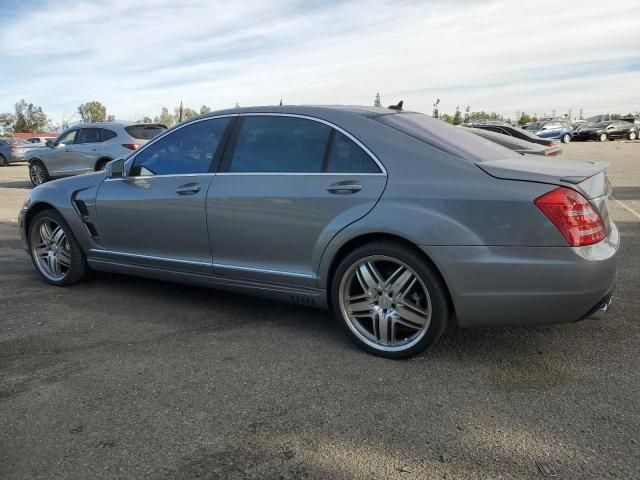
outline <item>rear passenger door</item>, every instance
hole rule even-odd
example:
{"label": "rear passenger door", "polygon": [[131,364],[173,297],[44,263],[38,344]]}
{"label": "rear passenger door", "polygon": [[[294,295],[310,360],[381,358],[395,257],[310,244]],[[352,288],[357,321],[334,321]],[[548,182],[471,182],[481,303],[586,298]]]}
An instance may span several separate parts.
{"label": "rear passenger door", "polygon": [[358,142],[347,134],[322,121],[299,116],[262,114],[239,116],[218,172],[207,195],[207,219],[215,273],[251,281],[314,287],[317,264],[326,245],[337,232],[367,214],[379,199],[386,185],[386,173],[368,151]]}
{"label": "rear passenger door", "polygon": [[102,143],[101,132],[101,128],[81,128],[76,139],[76,142],[74,146],[76,166],[80,173],[94,171],[96,161],[99,157]]}

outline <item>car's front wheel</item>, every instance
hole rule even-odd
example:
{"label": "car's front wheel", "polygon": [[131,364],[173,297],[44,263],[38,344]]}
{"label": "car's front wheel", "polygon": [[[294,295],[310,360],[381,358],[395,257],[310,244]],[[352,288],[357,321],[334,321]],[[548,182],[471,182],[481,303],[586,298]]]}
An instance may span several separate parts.
{"label": "car's front wheel", "polygon": [[49,180],[49,176],[46,167],[39,161],[33,161],[29,167],[29,176],[32,183],[35,186],[41,185]]}
{"label": "car's front wheel", "polygon": [[45,210],[37,214],[30,223],[28,240],[31,256],[35,266],[46,282],[55,285],[61,286],[73,284],[84,279],[89,271],[85,256],[81,249],[70,228],[59,213],[53,210]]}
{"label": "car's front wheel", "polygon": [[571,140],[571,135],[568,133],[567,133],[563,135],[561,139],[562,143],[569,143]]}
{"label": "car's front wheel", "polygon": [[332,307],[337,318],[341,319],[348,334],[357,345],[373,354],[390,358],[404,358],[423,351],[436,341],[443,332],[450,317],[450,310],[447,293],[439,275],[417,251],[400,243],[383,241],[367,244],[354,250],[341,261],[333,277],[331,291]]}
{"label": "car's front wheel", "polygon": [[5,156],[1,154],[0,155],[0,166],[8,166],[8,162]]}
{"label": "car's front wheel", "polygon": [[599,135],[599,141],[603,142],[607,140],[607,138],[608,138],[606,133],[603,133]]}
{"label": "car's front wheel", "polygon": [[629,134],[629,140],[634,140],[638,137],[637,136],[636,132],[632,131]]}

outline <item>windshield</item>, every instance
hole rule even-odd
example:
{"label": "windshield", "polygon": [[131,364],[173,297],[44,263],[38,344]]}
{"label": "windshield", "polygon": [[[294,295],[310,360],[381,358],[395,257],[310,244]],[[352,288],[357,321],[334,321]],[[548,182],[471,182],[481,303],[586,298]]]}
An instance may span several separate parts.
{"label": "windshield", "polygon": [[593,125],[593,127],[598,128],[604,128],[611,124],[611,122],[600,122]]}
{"label": "windshield", "polygon": [[443,151],[467,161],[474,163],[491,160],[511,158],[521,158],[519,154],[496,143],[476,135],[465,128],[453,126],[441,120],[417,113],[385,114],[374,119]]}
{"label": "windshield", "polygon": [[542,124],[537,122],[531,124],[526,127],[526,130],[533,131],[537,131],[541,129],[542,128]]}

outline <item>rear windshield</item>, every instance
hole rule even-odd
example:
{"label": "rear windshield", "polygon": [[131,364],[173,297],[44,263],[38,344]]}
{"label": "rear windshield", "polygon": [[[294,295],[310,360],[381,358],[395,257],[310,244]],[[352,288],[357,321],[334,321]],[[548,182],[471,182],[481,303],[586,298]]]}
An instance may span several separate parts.
{"label": "rear windshield", "polygon": [[129,135],[136,139],[142,139],[147,140],[151,139],[160,133],[167,129],[165,126],[159,125],[132,125],[125,127],[125,129]]}
{"label": "rear windshield", "polygon": [[392,114],[376,117],[375,120],[390,126],[441,150],[470,162],[479,162],[500,159],[519,158],[521,155],[494,142],[481,137],[463,128],[453,126],[443,121],[419,113],[404,113],[402,114]]}

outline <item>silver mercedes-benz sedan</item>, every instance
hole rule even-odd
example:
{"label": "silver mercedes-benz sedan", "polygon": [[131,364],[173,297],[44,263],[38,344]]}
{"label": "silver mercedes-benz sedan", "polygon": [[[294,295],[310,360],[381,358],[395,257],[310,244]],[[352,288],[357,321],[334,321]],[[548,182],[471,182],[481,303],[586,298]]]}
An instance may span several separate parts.
{"label": "silver mercedes-benz sedan", "polygon": [[463,327],[516,325],[567,322],[604,314],[612,296],[620,237],[606,207],[611,190],[604,163],[567,161],[519,154],[474,134],[424,115],[395,109],[360,107],[280,107],[228,109],[191,119],[164,132],[124,160],[111,161],[106,170],[50,182],[33,189],[19,216],[23,242],[42,278],[52,285],[69,285],[86,278],[91,270],[111,271],[251,293],[332,310],[350,336],[362,349],[386,357],[406,357],[428,348],[452,321]]}

